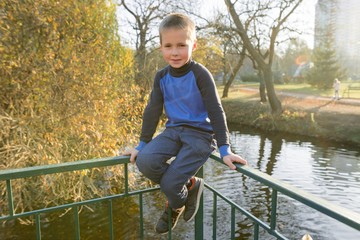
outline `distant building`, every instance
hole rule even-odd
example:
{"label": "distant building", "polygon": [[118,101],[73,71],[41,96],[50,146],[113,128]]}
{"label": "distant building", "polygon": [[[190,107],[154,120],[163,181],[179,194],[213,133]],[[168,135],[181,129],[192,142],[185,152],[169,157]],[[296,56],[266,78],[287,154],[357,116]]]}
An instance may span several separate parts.
{"label": "distant building", "polygon": [[346,68],[350,77],[356,78],[360,78],[360,33],[359,29],[360,15],[360,0],[318,0],[315,11],[315,25],[314,44],[315,48],[321,46],[325,38],[332,37],[334,42],[334,46],[337,53],[338,59],[342,66]]}

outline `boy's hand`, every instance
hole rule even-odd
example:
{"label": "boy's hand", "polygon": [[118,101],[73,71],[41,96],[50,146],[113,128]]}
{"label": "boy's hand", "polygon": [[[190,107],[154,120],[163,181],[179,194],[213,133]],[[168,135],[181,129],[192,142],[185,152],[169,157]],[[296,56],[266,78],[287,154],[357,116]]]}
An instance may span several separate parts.
{"label": "boy's hand", "polygon": [[247,165],[247,161],[245,159],[238,155],[232,153],[223,157],[223,162],[228,166],[229,166],[230,169],[235,170],[236,168],[236,167],[233,163],[233,162],[238,163],[245,165]]}
{"label": "boy's hand", "polygon": [[134,164],[139,151],[134,148],[130,148],[132,149],[127,149],[121,154],[124,155],[130,155],[130,163]]}

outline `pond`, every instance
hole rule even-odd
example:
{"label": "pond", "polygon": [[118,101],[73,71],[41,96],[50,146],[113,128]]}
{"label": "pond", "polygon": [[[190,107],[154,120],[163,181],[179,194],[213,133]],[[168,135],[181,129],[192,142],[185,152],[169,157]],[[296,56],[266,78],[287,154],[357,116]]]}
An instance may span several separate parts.
{"label": "pond", "polygon": [[[335,204],[360,213],[360,148],[356,146],[351,146],[310,138],[279,133],[265,133],[241,126],[230,126],[232,147],[233,151],[245,157],[248,161],[250,166],[289,184],[323,198]],[[360,232],[336,222],[330,218],[285,196],[280,195],[278,209],[278,230],[290,239],[300,239],[305,233],[309,233],[314,239],[360,239]],[[207,183],[242,206],[265,222],[270,222],[271,191],[267,187],[210,159],[204,166],[204,177]],[[139,239],[138,196],[117,200],[113,202],[114,216],[114,229],[115,239]],[[95,204],[83,209],[80,215],[81,229],[81,239],[108,239],[107,204]],[[166,235],[160,236],[154,233],[154,226],[164,207],[164,196],[158,192],[144,195],[144,217],[145,239],[167,239]],[[44,221],[41,229],[43,239],[74,239],[73,215],[68,213],[54,221],[48,220],[46,216],[41,216]],[[36,239],[34,226],[22,225],[14,221],[10,221],[0,227],[0,239]],[[224,201],[218,200],[217,239],[230,239],[230,207]],[[212,212],[213,196],[209,190],[204,190],[204,239],[212,239]],[[239,213],[236,213],[236,240],[252,239],[253,230],[252,223]],[[181,219],[173,233],[173,239],[194,239],[194,222],[186,223]],[[260,239],[276,239],[262,230]],[[132,171],[137,170],[131,165]]]}

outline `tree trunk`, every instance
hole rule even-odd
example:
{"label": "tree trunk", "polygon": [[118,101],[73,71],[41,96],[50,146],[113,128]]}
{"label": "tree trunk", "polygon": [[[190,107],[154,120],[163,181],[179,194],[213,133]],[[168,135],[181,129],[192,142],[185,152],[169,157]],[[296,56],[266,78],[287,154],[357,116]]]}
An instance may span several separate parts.
{"label": "tree trunk", "polygon": [[225,86],[226,84],[228,72],[227,73],[226,62],[226,50],[223,51],[223,55],[224,57],[222,59],[223,69],[222,84],[223,85]]}
{"label": "tree trunk", "polygon": [[222,98],[227,98],[228,96],[229,89],[235,77],[232,73],[229,79],[226,83],[224,87]]}
{"label": "tree trunk", "polygon": [[270,67],[268,65],[267,67],[264,71],[264,79],[266,87],[267,93],[267,94],[271,108],[273,114],[278,114],[282,113],[282,105],[278,98],[277,98],[274,87],[272,79],[272,72]]}
{"label": "tree trunk", "polygon": [[135,81],[137,85],[141,86],[146,87],[147,83],[146,84],[146,79],[143,78],[146,77],[145,65],[146,57],[146,47],[144,42],[140,42],[140,43],[136,52],[135,57],[135,65],[136,69],[135,76]]}
{"label": "tree trunk", "polygon": [[222,85],[224,85],[225,87],[227,80],[226,81],[227,78],[227,73],[225,69],[224,70],[222,80]]}
{"label": "tree trunk", "polygon": [[260,98],[260,102],[263,103],[267,102],[266,92],[266,88],[263,75],[261,71],[260,72],[259,70],[258,75],[260,81],[259,88]]}
{"label": "tree trunk", "polygon": [[228,81],[226,83],[224,87],[222,98],[224,98],[228,97],[228,94],[230,87],[234,80],[243,63],[244,57],[245,56],[241,56],[238,61],[235,67],[231,73],[231,74]]}

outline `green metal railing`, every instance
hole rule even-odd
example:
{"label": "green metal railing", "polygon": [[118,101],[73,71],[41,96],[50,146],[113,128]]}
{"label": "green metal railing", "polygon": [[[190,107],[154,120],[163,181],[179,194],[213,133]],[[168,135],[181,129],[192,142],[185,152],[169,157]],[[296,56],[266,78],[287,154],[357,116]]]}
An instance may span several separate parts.
{"label": "green metal railing", "polygon": [[[209,186],[206,187],[214,193],[214,200],[218,196],[225,200],[231,207],[232,216],[231,219],[231,239],[233,239],[235,235],[235,210],[239,211],[250,219],[254,224],[254,239],[259,239],[260,226],[270,234],[274,236],[278,239],[288,239],[276,230],[277,214],[278,194],[281,193],[336,220],[359,231],[360,231],[360,214],[357,213],[331,203],[323,199],[278,180],[268,175],[248,166],[237,165],[237,171],[267,186],[272,189],[271,202],[270,224],[265,223],[237,204],[223,196],[222,194]],[[212,155],[211,158],[223,164],[223,161],[218,156]],[[213,236],[216,236],[216,226],[213,226]],[[215,205],[213,210],[216,216],[216,209]]]}
{"label": "green metal railing", "polygon": [[[0,217],[0,222],[24,217],[33,216],[35,220],[36,238],[41,240],[41,215],[49,212],[71,208],[74,214],[75,232],[74,239],[80,239],[79,207],[89,204],[100,202],[107,202],[108,206],[109,239],[114,239],[113,216],[113,211],[112,204],[114,199],[127,197],[137,195],[139,198],[139,215],[140,220],[139,225],[140,239],[144,239],[143,202],[143,195],[148,192],[159,191],[159,187],[133,191],[129,191],[128,170],[129,158],[122,156],[115,157],[71,162],[51,165],[39,166],[18,169],[0,170],[0,181],[6,181],[8,209],[8,214],[3,213]],[[106,167],[120,164],[124,165],[124,193],[104,197],[77,202],[20,213],[14,212],[14,202],[12,194],[12,180],[22,178],[87,169],[98,167]],[[270,224],[266,223],[255,216],[244,208],[225,196],[215,189],[207,184],[205,184],[206,188],[213,193],[213,226],[212,239],[216,239],[217,231],[217,203],[219,198],[223,199],[225,202],[231,206],[231,239],[235,239],[235,221],[236,213],[239,212],[244,215],[253,222],[253,231],[254,239],[259,239],[260,228],[264,229],[270,234],[274,236],[278,239],[288,239],[276,230],[278,194],[281,193],[334,219],[360,231],[360,214],[347,210],[292,186],[284,183],[270,176],[248,166],[237,165],[237,171],[267,186],[272,189],[271,201]],[[203,199],[201,199],[201,206],[195,219],[195,228],[194,239],[204,240],[203,218],[204,216]],[[223,163],[221,159],[215,155],[210,157],[220,163]],[[168,239],[171,239],[171,232],[169,230]],[[202,169],[198,174],[202,177]]]}

